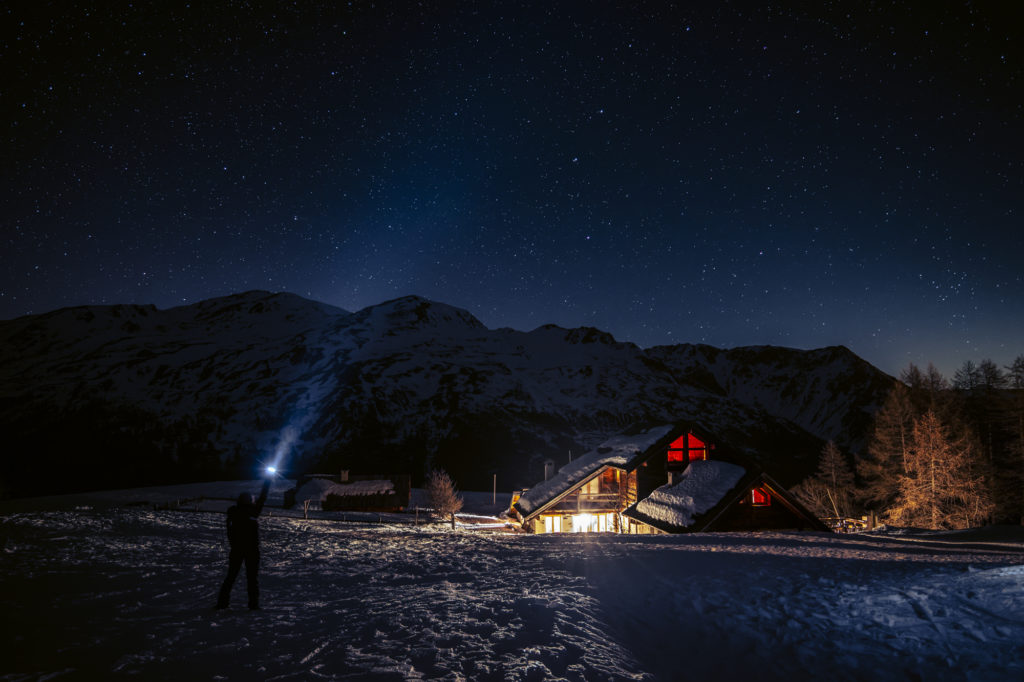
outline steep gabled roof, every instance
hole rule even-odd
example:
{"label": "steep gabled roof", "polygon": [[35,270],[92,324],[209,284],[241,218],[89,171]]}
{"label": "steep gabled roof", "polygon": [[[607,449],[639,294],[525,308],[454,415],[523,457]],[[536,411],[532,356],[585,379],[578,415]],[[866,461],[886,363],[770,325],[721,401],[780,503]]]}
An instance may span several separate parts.
{"label": "steep gabled roof", "polygon": [[714,453],[708,452],[708,457],[714,459],[720,459],[724,457],[727,461],[739,460],[743,458],[728,447],[717,442],[716,438],[710,435],[699,423],[691,421],[675,423],[667,436],[648,448],[631,462],[630,471],[651,460],[664,457],[672,443],[686,433],[692,434],[704,442]]}
{"label": "steep gabled roof", "polygon": [[725,511],[736,503],[752,489],[756,487],[762,487],[766,488],[774,500],[780,503],[793,514],[804,521],[807,525],[809,530],[817,530],[827,532],[832,532],[830,528],[800,502],[784,487],[762,470],[755,473],[750,483],[742,481],[733,497],[724,500],[720,506],[709,513],[706,523],[702,524],[701,531],[718,531],[717,525]]}
{"label": "steep gabled roof", "polygon": [[667,438],[672,436],[678,429],[672,425],[661,425],[615,436],[561,468],[553,477],[530,488],[514,505],[514,509],[525,521],[535,516],[610,467],[631,471],[653,451],[657,450]]}
{"label": "steep gabled roof", "polygon": [[667,484],[656,489],[647,497],[638,501],[625,512],[628,517],[634,508],[640,515],[652,520],[644,522],[672,533],[691,527],[695,519],[705,515],[719,504],[748,474],[744,468],[735,464],[719,461],[700,460],[689,463],[680,480],[673,484]]}
{"label": "steep gabled roof", "polygon": [[782,505],[810,529],[829,532],[828,527],[809,511],[783,487],[763,471],[745,471],[742,467],[718,461],[698,461],[690,463],[681,481],[657,489],[649,496],[626,509],[623,515],[669,533],[706,532],[724,529],[719,524],[726,512],[736,505],[755,488],[766,487],[775,502]]}

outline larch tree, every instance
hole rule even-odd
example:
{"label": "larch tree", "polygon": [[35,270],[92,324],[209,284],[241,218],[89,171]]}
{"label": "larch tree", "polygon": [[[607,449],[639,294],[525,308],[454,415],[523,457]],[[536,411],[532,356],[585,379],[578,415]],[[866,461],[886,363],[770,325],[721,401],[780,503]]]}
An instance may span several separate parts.
{"label": "larch tree", "polygon": [[[970,431],[977,435],[977,443],[986,469],[1001,471],[1003,475],[996,478],[988,477],[992,499],[998,502],[997,516],[1001,519],[1013,513],[1006,505],[1013,500],[1007,496],[1012,485],[1010,480],[1013,470],[1009,448],[1012,436],[1006,416],[1009,407],[1009,394],[1006,390],[1007,378],[1000,367],[990,359],[984,359],[977,366],[977,382],[973,389],[955,392],[955,410],[940,415],[947,424],[955,428],[957,423],[963,421],[970,425]],[[965,363],[964,373],[969,363]]]}
{"label": "larch tree", "polygon": [[903,474],[899,478],[899,491],[896,501],[888,510],[887,517],[889,522],[900,525],[920,526],[934,529],[970,527],[981,523],[991,514],[992,504],[974,445],[969,434],[962,432],[954,435],[933,411],[929,411],[913,421],[911,441]]}
{"label": "larch tree", "polygon": [[463,505],[463,499],[458,493],[450,476],[444,471],[435,469],[430,472],[427,479],[425,488],[429,504],[436,515],[443,519],[451,516],[454,526],[454,514],[461,510]]}
{"label": "larch tree", "polygon": [[992,390],[1005,388],[1008,384],[1008,377],[996,363],[990,359],[984,359],[979,366],[979,385],[985,389]]}
{"label": "larch tree", "polygon": [[954,374],[953,387],[958,390],[965,391],[969,391],[973,390],[981,385],[981,372],[978,366],[972,360],[967,360]]}
{"label": "larch tree", "polygon": [[925,386],[926,376],[914,363],[910,363],[907,368],[902,371],[900,375],[900,380],[913,390],[923,390]]}
{"label": "larch tree", "polygon": [[933,364],[929,362],[925,375],[925,386],[930,393],[937,393],[949,389],[949,382]]}
{"label": "larch tree", "polygon": [[950,385],[946,379],[931,362],[924,372],[911,362],[906,369],[901,372],[900,379],[908,388],[911,402],[918,415],[930,409],[942,415],[951,408],[952,400],[949,389]]}
{"label": "larch tree", "polygon": [[1004,521],[1024,524],[1024,355],[1019,355],[1011,365],[1005,367],[1008,387],[1003,400],[1002,426],[1007,436],[1005,446],[998,463],[1000,474],[994,487],[1000,497],[1001,517]]}
{"label": "larch tree", "polygon": [[1016,517],[1019,523],[1024,524],[1024,391],[1018,389],[1009,401],[1010,407],[1008,413],[1007,422],[1012,434],[1007,453],[1009,462],[1006,479],[1007,506],[1011,515]]}
{"label": "larch tree", "polygon": [[857,462],[857,472],[860,482],[857,492],[857,498],[868,509],[882,511],[895,501],[899,493],[899,479],[905,470],[908,454],[912,441],[912,427],[916,413],[908,388],[898,383],[889,394],[885,402],[875,415],[874,428],[866,452]]}
{"label": "larch tree", "polygon": [[791,491],[798,500],[809,510],[822,519],[834,516],[836,512],[831,501],[829,491],[823,482],[815,476],[811,476],[794,486]]}
{"label": "larch tree", "polygon": [[950,386],[949,382],[933,364],[930,362],[925,373],[924,387],[927,397],[927,409],[940,410],[948,409],[949,398],[948,394]]}
{"label": "larch tree", "polygon": [[1005,367],[1008,373],[1008,382],[1010,387],[1017,389],[1024,389],[1024,355],[1019,355],[1011,365]]}
{"label": "larch tree", "polygon": [[854,485],[854,476],[846,459],[832,440],[828,441],[822,450],[815,477],[824,485],[832,508],[831,513],[838,517],[845,517],[850,516],[853,507]]}

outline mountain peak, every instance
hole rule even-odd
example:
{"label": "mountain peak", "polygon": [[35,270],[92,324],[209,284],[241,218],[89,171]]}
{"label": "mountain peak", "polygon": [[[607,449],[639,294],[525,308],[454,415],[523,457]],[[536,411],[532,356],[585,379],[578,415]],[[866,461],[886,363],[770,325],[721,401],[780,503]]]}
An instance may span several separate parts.
{"label": "mountain peak", "polygon": [[809,351],[761,346],[723,351],[703,346],[664,346],[643,351],[596,328],[546,325],[531,332],[490,331],[468,311],[418,296],[404,296],[351,313],[288,293],[251,291],[167,310],[126,306],[82,308],[0,324],[0,399],[0,424],[14,451],[41,452],[50,458],[18,486],[48,479],[50,470],[68,471],[64,485],[84,485],[76,463],[84,456],[104,462],[88,485],[109,485],[108,471],[195,472],[221,476],[237,463],[253,462],[276,446],[286,424],[303,432],[293,454],[296,464],[329,463],[332,471],[349,464],[376,471],[380,467],[448,467],[465,482],[491,483],[495,472],[509,482],[535,478],[544,457],[593,446],[635,421],[695,421],[736,448],[771,461],[793,479],[814,467],[822,440],[831,439],[855,453],[868,430],[871,410],[883,400],[893,381],[840,347]]}
{"label": "mountain peak", "polygon": [[408,295],[367,307],[356,314],[384,325],[391,331],[405,331],[423,329],[455,331],[483,331],[487,329],[478,319],[466,310],[427,299],[417,295]]}
{"label": "mountain peak", "polygon": [[579,327],[573,329],[567,330],[566,337],[567,342],[575,344],[580,343],[584,344],[591,343],[597,343],[611,346],[617,343],[612,334],[593,327]]}
{"label": "mountain peak", "polygon": [[289,292],[271,292],[263,290],[251,290],[240,293],[209,299],[193,304],[172,309],[176,311],[195,311],[196,319],[205,321],[238,316],[254,316],[258,318],[269,314],[283,317],[289,320],[295,320],[302,318],[312,320],[350,315],[346,310],[320,302],[311,300]]}
{"label": "mountain peak", "polygon": [[561,338],[566,342],[573,345],[582,344],[596,344],[613,347],[627,347],[638,348],[635,344],[628,342],[619,343],[612,334],[594,327],[585,326],[573,328],[565,328],[556,324],[548,323],[538,327],[531,333],[554,334]]}

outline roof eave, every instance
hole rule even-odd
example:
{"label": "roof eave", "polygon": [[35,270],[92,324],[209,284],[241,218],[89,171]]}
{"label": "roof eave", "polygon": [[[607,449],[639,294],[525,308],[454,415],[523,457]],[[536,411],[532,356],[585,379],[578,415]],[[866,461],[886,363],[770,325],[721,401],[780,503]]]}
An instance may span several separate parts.
{"label": "roof eave", "polygon": [[608,469],[614,468],[618,469],[621,468],[605,463],[597,468],[593,473],[583,477],[547,502],[528,514],[524,514],[518,502],[512,507],[522,518],[522,524],[525,524],[562,500],[573,492],[592,480]]}

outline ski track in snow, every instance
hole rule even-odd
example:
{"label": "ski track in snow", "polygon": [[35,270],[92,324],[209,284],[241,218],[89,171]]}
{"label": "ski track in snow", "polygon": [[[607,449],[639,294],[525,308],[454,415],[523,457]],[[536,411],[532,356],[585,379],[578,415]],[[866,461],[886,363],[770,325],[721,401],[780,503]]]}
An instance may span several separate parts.
{"label": "ski track in snow", "polygon": [[223,514],[136,509],[14,513],[0,518],[0,590],[4,605],[0,680],[82,679],[351,680],[445,679],[450,680],[794,680],[1024,680],[1024,546],[931,542],[859,535],[789,534],[713,534],[688,536],[520,535],[419,526],[375,525],[271,516],[262,520],[262,612],[246,611],[244,575],[235,583],[231,610],[212,609],[226,566]]}

